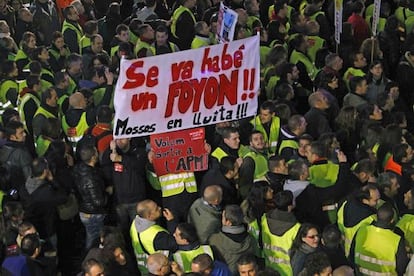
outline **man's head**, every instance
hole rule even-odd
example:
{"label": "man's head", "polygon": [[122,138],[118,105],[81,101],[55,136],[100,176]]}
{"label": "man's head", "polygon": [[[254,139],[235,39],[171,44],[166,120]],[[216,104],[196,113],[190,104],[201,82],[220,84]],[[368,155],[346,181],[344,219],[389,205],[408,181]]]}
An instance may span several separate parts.
{"label": "man's head", "polygon": [[56,107],[57,105],[58,98],[56,90],[53,88],[49,88],[47,89],[42,94],[42,103],[47,105],[48,106],[52,107]]}
{"label": "man's head", "polygon": [[75,109],[85,109],[87,105],[87,100],[84,95],[80,92],[74,92],[69,98],[69,106]]}
{"label": "man's head", "polygon": [[154,40],[155,35],[154,32],[153,28],[148,24],[143,24],[138,27],[138,34],[140,38],[145,40],[148,41]]}
{"label": "man's head", "polygon": [[328,256],[323,252],[316,252],[308,255],[304,264],[304,270],[308,273],[307,275],[329,276],[333,275],[332,274],[332,269]]}
{"label": "man's head", "polygon": [[380,222],[386,225],[391,225],[394,221],[394,210],[391,204],[387,202],[386,202],[378,208],[377,214],[377,218],[378,222]]}
{"label": "man's head", "polygon": [[261,151],[265,148],[265,143],[263,134],[259,131],[255,130],[250,135],[249,139],[250,147],[254,149],[254,150]]}
{"label": "man's head", "polygon": [[155,253],[148,256],[147,262],[148,272],[154,275],[161,276],[167,275],[170,271],[170,263],[167,257],[161,253]]}
{"label": "man's head", "polygon": [[129,27],[127,25],[123,24],[119,24],[116,29],[116,33],[119,40],[123,42],[128,42],[129,40]]}
{"label": "man's head", "polygon": [[356,198],[362,202],[362,203],[374,208],[377,206],[378,201],[380,198],[380,193],[378,189],[375,185],[371,184],[367,184],[361,188],[359,192],[356,196]]}
{"label": "man's head", "polygon": [[213,185],[206,187],[203,193],[203,198],[206,202],[210,204],[210,205],[217,206],[221,204],[223,192],[221,187],[217,185]]}
{"label": "man's head", "polygon": [[361,69],[366,67],[367,66],[367,62],[365,57],[364,57],[363,53],[359,52],[358,52],[352,55],[353,62],[353,66],[356,68],[360,68]]}
{"label": "man's head", "polygon": [[207,36],[209,35],[210,31],[210,29],[208,25],[205,21],[199,21],[195,23],[194,27],[195,33],[200,35]]}
{"label": "man's head", "polygon": [[73,53],[69,55],[66,61],[66,68],[68,72],[72,75],[77,75],[81,73],[82,69],[82,58],[79,54]]}
{"label": "man's head", "polygon": [[198,238],[196,229],[193,224],[187,223],[181,223],[179,224],[178,224],[175,231],[173,235],[176,241],[177,245],[187,245],[192,244],[198,241]]}
{"label": "man's head", "polygon": [[394,173],[390,172],[384,172],[380,174],[379,174],[377,178],[377,184],[384,193],[387,196],[392,198],[398,194],[398,191],[400,187],[397,176]]}
{"label": "man's head", "polygon": [[329,102],[327,98],[323,92],[318,90],[310,95],[308,98],[308,102],[311,107],[322,110],[325,110],[329,108]]}
{"label": "man's head", "polygon": [[303,160],[299,159],[298,159],[289,164],[288,169],[288,176],[289,174],[291,180],[296,180],[305,181],[308,179],[309,175],[309,170],[308,166]]}
{"label": "man's head", "polygon": [[18,121],[10,121],[6,126],[5,128],[6,132],[6,136],[8,140],[17,142],[21,142],[24,143],[26,138],[26,132],[25,132],[23,123],[22,123]]}
{"label": "man's head", "polygon": [[293,207],[293,194],[292,192],[288,190],[284,190],[277,193],[274,198],[274,202],[277,209],[283,211],[292,211]]}
{"label": "man's head", "polygon": [[93,35],[92,34],[91,41],[91,50],[96,54],[101,53],[103,50],[103,39],[101,35],[97,34]]}
{"label": "man's head", "polygon": [[256,15],[258,14],[260,10],[260,6],[259,1],[255,0],[245,0],[244,2],[244,6],[246,10],[248,15]]}
{"label": "man's head", "polygon": [[327,226],[326,226],[323,231],[321,240],[323,245],[329,248],[335,249],[339,246],[342,241],[342,236],[336,224],[332,224]]}
{"label": "man's head", "polygon": [[231,204],[233,205],[226,205],[225,209],[223,210],[222,217],[222,225],[225,226],[238,226],[243,225],[244,221],[244,217],[243,212],[239,205]]}
{"label": "man's head", "polygon": [[91,258],[86,260],[82,263],[82,267],[84,274],[85,272],[85,276],[104,276],[104,264],[99,261],[93,258]]}
{"label": "man's head", "polygon": [[359,161],[358,162],[356,166],[353,171],[361,183],[365,183],[374,175],[375,169],[375,164],[369,159],[363,159]]}
{"label": "man's head", "polygon": [[98,152],[95,146],[94,145],[86,144],[85,145],[81,147],[79,155],[80,155],[80,159],[85,163],[90,165],[93,166],[98,162]]}
{"label": "man's head", "polygon": [[233,127],[225,127],[222,131],[222,135],[224,143],[230,148],[235,150],[239,149],[240,143],[240,137],[239,133],[237,129]]}
{"label": "man's head", "polygon": [[350,90],[350,91],[359,95],[365,95],[367,91],[368,87],[367,82],[365,77],[359,76],[355,76],[351,78],[349,82]]}
{"label": "man's head", "polygon": [[75,21],[75,22],[79,20],[79,15],[77,9],[76,10],[75,6],[69,5],[71,6],[67,6],[63,11],[63,12],[65,19],[73,21]]}
{"label": "man's head", "polygon": [[256,276],[258,272],[258,265],[255,256],[250,254],[245,254],[240,257],[237,262],[237,266],[238,270],[240,276]]}
{"label": "man's head", "polygon": [[21,244],[21,253],[33,259],[35,259],[40,253],[41,248],[40,239],[38,235],[39,234],[28,234],[22,239]]}
{"label": "man's head", "polygon": [[213,261],[210,255],[204,253],[197,256],[192,260],[191,267],[191,271],[195,273],[199,273],[204,276],[206,276],[210,275],[210,274],[213,269],[213,265],[214,267]]}
{"label": "man's head", "polygon": [[343,65],[343,60],[339,55],[335,53],[330,53],[332,54],[328,54],[325,58],[325,66],[329,67],[337,71],[341,70]]}
{"label": "man's head", "polygon": [[232,179],[237,178],[239,169],[239,165],[236,158],[232,156],[224,156],[220,161],[220,170],[223,175],[228,179]]}
{"label": "man's head", "polygon": [[32,168],[32,176],[38,178],[44,179],[48,173],[49,172],[49,168],[48,163],[46,159],[42,157],[38,158],[37,158],[32,161],[31,170]]}
{"label": "man's head", "polygon": [[104,123],[108,124],[112,122],[113,116],[113,110],[107,105],[102,105],[98,107],[97,111],[97,115],[96,119],[97,123]]}
{"label": "man's head", "polygon": [[275,114],[275,109],[274,105],[272,101],[267,101],[263,103],[262,102],[259,113],[259,117],[262,124],[266,124],[271,122],[273,117]]}
{"label": "man's head", "polygon": [[405,193],[404,194],[404,203],[406,207],[410,210],[413,210],[414,208],[414,196],[413,198],[414,192],[414,188],[412,188]]}
{"label": "man's head", "polygon": [[31,23],[33,20],[33,15],[28,8],[24,7],[23,7],[18,10],[18,18],[24,22],[29,23]]}
{"label": "man's head", "polygon": [[307,148],[306,156],[308,160],[311,164],[317,160],[321,158],[326,158],[327,156],[327,150],[324,144],[318,141],[315,141],[311,143],[310,147]]}
{"label": "man's head", "polygon": [[158,26],[155,32],[155,38],[157,46],[167,46],[169,42],[168,41],[169,36],[168,35],[168,31],[167,27],[166,27],[162,25]]}
{"label": "man's head", "polygon": [[292,116],[291,116],[288,121],[288,126],[289,130],[295,134],[296,136],[300,136],[305,133],[307,124],[306,119],[301,115],[296,114]]}
{"label": "man's head", "polygon": [[97,34],[98,34],[98,22],[95,20],[90,20],[86,22],[85,23],[83,29],[86,36],[88,37],[92,37],[92,35]]}
{"label": "man's head", "polygon": [[409,144],[403,143],[402,143],[394,146],[392,150],[393,155],[393,159],[396,163],[401,164],[407,163],[411,161],[413,158],[413,152],[412,148]]}
{"label": "man's head", "polygon": [[287,175],[288,173],[288,168],[287,164],[285,160],[282,156],[278,155],[272,155],[268,160],[268,167],[270,172],[280,174]]}
{"label": "man's head", "polygon": [[149,200],[144,200],[139,202],[137,205],[136,212],[137,210],[137,215],[142,218],[152,221],[154,221],[161,217],[162,213],[162,209],[161,207],[157,205],[157,203],[152,200],[147,199]]}

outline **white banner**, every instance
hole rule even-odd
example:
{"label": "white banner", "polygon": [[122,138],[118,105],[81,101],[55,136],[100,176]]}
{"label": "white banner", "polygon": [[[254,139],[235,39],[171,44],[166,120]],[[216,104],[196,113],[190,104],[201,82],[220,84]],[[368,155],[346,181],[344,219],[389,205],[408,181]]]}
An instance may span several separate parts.
{"label": "white banner", "polygon": [[217,28],[217,41],[220,43],[224,43],[228,42],[233,41],[235,30],[236,25],[238,20],[238,13],[235,11],[225,6],[224,6],[223,2],[220,2],[220,7],[218,15]]}
{"label": "white banner", "polygon": [[185,129],[227,121],[236,120],[255,115],[257,108],[257,97],[260,81],[259,35],[249,38],[203,48],[132,60],[121,59],[120,72],[115,91],[114,102],[115,107],[114,136],[118,138],[134,137]]}
{"label": "white banner", "polygon": [[342,25],[343,17],[342,19],[343,11],[343,0],[335,0],[335,24],[335,40],[336,44],[340,44],[340,36],[342,32]]}
{"label": "white banner", "polygon": [[372,32],[373,36],[376,36],[377,32],[377,28],[379,20],[380,14],[381,0],[375,0],[374,3],[374,8],[372,20]]}

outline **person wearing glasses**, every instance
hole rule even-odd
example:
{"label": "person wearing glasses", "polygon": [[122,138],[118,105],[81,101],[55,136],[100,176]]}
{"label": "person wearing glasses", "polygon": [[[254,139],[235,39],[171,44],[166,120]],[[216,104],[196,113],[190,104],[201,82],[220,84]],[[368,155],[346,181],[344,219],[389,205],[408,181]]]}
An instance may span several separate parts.
{"label": "person wearing glasses", "polygon": [[297,275],[303,270],[306,259],[308,255],[314,252],[318,251],[320,244],[320,238],[319,231],[317,226],[309,223],[303,223],[300,228],[297,235],[292,245],[290,255],[291,255],[290,260],[293,272],[293,275]]}

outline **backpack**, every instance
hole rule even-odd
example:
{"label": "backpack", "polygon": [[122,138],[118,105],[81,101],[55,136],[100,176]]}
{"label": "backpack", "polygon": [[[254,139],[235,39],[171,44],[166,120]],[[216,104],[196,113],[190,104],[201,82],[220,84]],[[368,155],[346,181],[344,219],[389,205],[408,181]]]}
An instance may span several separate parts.
{"label": "backpack", "polygon": [[113,135],[111,130],[105,130],[100,134],[96,136],[95,137],[92,133],[94,127],[90,127],[85,133],[81,139],[77,142],[76,151],[76,157],[79,161],[80,159],[80,152],[82,148],[86,145],[92,145],[98,148],[98,142],[103,138],[109,135]]}

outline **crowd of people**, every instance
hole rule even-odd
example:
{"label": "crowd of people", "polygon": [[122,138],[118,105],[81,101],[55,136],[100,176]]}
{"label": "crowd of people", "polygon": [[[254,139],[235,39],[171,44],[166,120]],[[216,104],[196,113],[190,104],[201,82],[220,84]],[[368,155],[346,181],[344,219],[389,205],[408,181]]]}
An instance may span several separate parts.
{"label": "crowd of people", "polygon": [[[409,261],[414,249],[414,162],[413,158],[414,104],[414,0],[382,0],[378,20],[374,19],[374,0],[344,0],[340,44],[335,39],[335,1],[312,0],[228,0],[223,3],[238,14],[233,40],[242,39],[260,33],[260,53],[248,53],[260,55],[261,74],[257,116],[206,126],[205,150],[209,155],[208,170],[200,172],[180,172],[157,175],[153,166],[156,156],[149,146],[150,137],[113,139],[112,131],[114,111],[113,97],[121,58],[133,59],[165,54],[217,44],[216,31],[221,21],[218,0],[141,1],[77,0],[0,0],[0,204],[0,258],[3,275],[214,275],[413,275],[414,263]],[[372,32],[372,22],[377,22],[376,33]]]}

